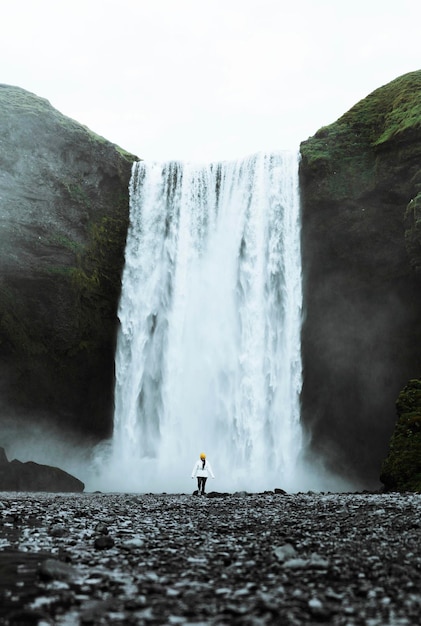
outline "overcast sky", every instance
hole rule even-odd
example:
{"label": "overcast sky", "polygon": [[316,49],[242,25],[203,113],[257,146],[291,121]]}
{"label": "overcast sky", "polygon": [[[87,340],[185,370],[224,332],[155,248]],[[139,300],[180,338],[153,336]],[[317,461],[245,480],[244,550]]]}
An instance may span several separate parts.
{"label": "overcast sky", "polygon": [[48,99],[54,107],[141,158],[158,160],[177,159],[200,161],[232,159],[262,150],[298,149],[299,143],[315,133],[321,126],[332,123],[358,101],[375,89],[403,74],[421,68],[421,0],[30,0],[15,0],[3,4],[1,14],[0,61],[0,82],[19,86]]}

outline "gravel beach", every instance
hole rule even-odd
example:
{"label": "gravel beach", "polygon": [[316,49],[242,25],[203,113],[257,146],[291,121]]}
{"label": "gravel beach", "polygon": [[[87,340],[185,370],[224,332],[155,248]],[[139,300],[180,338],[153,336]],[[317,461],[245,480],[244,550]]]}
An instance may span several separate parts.
{"label": "gravel beach", "polygon": [[213,625],[318,624],[382,626],[420,624],[421,600],[421,494],[278,494],[271,492],[260,494],[209,494],[205,496],[178,495],[0,493],[0,623],[9,626],[133,624],[146,625]]}

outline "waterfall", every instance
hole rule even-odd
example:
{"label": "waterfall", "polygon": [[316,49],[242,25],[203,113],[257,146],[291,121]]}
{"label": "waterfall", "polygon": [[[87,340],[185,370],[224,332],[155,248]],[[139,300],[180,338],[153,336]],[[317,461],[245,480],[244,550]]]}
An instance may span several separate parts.
{"label": "waterfall", "polygon": [[130,222],[119,312],[120,326],[116,356],[116,375],[114,431],[107,465],[109,490],[145,492],[189,492],[195,487],[190,478],[191,469],[200,452],[205,451],[217,477],[207,488],[222,491],[292,488],[302,443],[299,407],[301,380],[300,330],[301,322],[301,284],[300,219],[298,185],[298,154],[281,152],[254,155],[244,160],[200,165],[179,162],[157,163],[139,162],[134,165],[130,186]]}

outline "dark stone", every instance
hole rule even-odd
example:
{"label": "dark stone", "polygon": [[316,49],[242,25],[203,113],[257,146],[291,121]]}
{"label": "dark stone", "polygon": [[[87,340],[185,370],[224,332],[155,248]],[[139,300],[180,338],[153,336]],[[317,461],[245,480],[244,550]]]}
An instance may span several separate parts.
{"label": "dark stone", "polygon": [[421,128],[419,124],[419,112],[421,105],[421,70],[403,76],[373,92],[330,126],[323,128],[301,145],[300,181],[302,209],[302,238],[304,317],[302,336],[303,369],[302,420],[311,440],[311,453],[318,458],[324,457],[329,467],[351,479],[361,481],[364,486],[375,488],[395,420],[395,400],[404,385],[421,371],[421,273],[420,269],[421,231],[420,210],[421,194]]}
{"label": "dark stone", "polygon": [[0,457],[5,458],[7,461],[0,464],[0,491],[20,491],[69,492],[83,492],[84,488],[84,484],[77,478],[58,468],[33,462],[22,462],[15,459],[10,462],[8,462],[3,448],[0,448]]}
{"label": "dark stone", "polygon": [[101,535],[107,535],[109,534],[109,530],[107,526],[102,522],[98,522],[95,527],[95,532]]}
{"label": "dark stone", "polygon": [[112,548],[113,547],[115,543],[113,539],[113,538],[108,535],[101,535],[95,539],[94,543],[94,547],[99,550],[103,550],[105,549]]}
{"label": "dark stone", "polygon": [[73,581],[77,576],[77,570],[71,565],[65,562],[56,559],[50,558],[42,562],[39,568],[39,575],[42,580],[56,580]]}
{"label": "dark stone", "polygon": [[38,624],[49,625],[53,626],[53,622],[46,613],[40,610],[30,609],[22,609],[11,612],[8,616],[7,621],[8,626],[37,626]]}
{"label": "dark stone", "polygon": [[38,426],[41,417],[64,431],[68,429],[97,439],[110,434],[113,408],[114,354],[118,304],[128,222],[129,182],[134,157],[54,109],[49,102],[17,87],[0,84],[0,207],[1,215],[0,248],[0,389],[4,423],[9,412],[13,417],[7,427],[19,429],[19,421],[36,417]]}
{"label": "dark stone", "polygon": [[49,532],[50,536],[57,537],[63,537],[68,534],[68,531],[64,525],[60,523],[55,523],[50,527]]}
{"label": "dark stone", "polygon": [[[43,495],[7,494],[4,500],[11,512],[23,519],[20,537],[4,537],[0,554],[0,624],[10,624],[12,615],[21,610],[31,612],[41,608],[44,614],[32,623],[71,624],[87,623],[100,624],[262,624],[266,625],[331,623],[338,624],[419,624],[420,550],[418,532],[421,509],[421,499],[415,494],[313,494],[291,494],[286,498],[273,497],[268,507],[268,496],[252,494],[247,498],[232,496],[211,501],[186,495],[140,495],[134,498],[125,494]],[[93,548],[86,524],[93,513],[108,521],[110,532],[125,538],[111,554]],[[79,539],[74,545],[71,538],[51,537],[47,530],[57,518],[72,519],[72,532]],[[61,549],[72,550],[75,567],[69,569],[45,552]],[[45,524],[34,534],[27,514],[29,501]],[[138,549],[119,549],[127,541],[133,541]],[[16,551],[17,544],[29,552]]]}

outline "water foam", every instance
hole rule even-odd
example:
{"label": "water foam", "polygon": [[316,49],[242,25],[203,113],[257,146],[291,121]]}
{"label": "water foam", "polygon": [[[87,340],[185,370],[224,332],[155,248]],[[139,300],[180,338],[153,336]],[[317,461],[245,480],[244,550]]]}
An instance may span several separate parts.
{"label": "water foam", "polygon": [[303,444],[298,401],[302,385],[300,343],[302,293],[301,288],[300,222],[298,182],[298,154],[286,152],[259,154],[240,161],[198,165],[177,162],[159,163],[140,162],[134,166],[130,187],[130,223],[119,313],[120,325],[116,357],[115,413],[113,438],[101,470],[102,481],[110,491],[183,491],[193,488],[189,478],[191,468],[200,451],[206,451],[218,479],[209,487],[219,490],[264,490],[278,486],[288,490],[297,489],[297,465]]}

